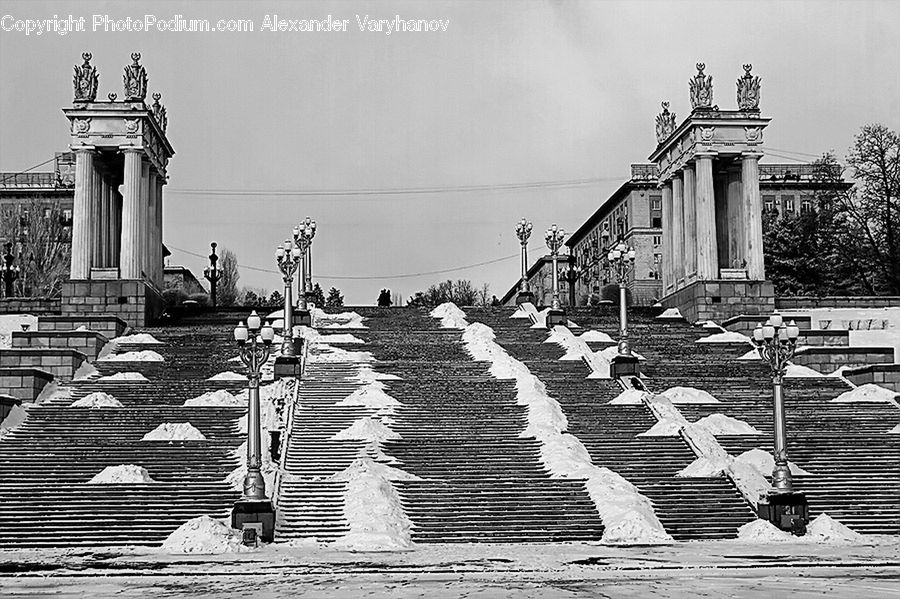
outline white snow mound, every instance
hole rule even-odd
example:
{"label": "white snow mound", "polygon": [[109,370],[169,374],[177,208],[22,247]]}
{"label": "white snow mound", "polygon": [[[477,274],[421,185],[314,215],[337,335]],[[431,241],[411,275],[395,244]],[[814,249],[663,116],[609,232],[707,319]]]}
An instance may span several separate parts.
{"label": "white snow mound", "polygon": [[698,339],[695,343],[750,343],[751,341],[749,337],[740,333],[732,331],[727,331],[725,332],[717,333]]}
{"label": "white snow mound", "polygon": [[383,384],[377,381],[373,381],[358,389],[335,404],[339,405],[362,406],[376,408],[395,407],[401,405],[400,402],[383,391]]}
{"label": "white snow mound", "polygon": [[111,375],[103,376],[96,380],[103,382],[148,382],[148,379],[142,374],[138,372],[120,372]]}
{"label": "white snow mound", "polygon": [[831,517],[826,513],[821,513],[807,526],[807,536],[811,538],[814,542],[839,544],[853,544],[863,542],[864,537]]}
{"label": "white snow mound", "polygon": [[364,417],[357,420],[350,426],[334,434],[330,440],[359,440],[370,441],[378,443],[388,440],[401,438],[400,434],[387,427],[382,420],[369,417]]}
{"label": "white snow mound", "polygon": [[704,428],[714,435],[761,435],[761,432],[747,422],[718,413],[707,416],[698,420],[695,424]]}
{"label": "white snow mound", "polygon": [[247,404],[226,390],[217,390],[204,393],[196,397],[186,400],[183,405],[187,407],[239,407]]}
{"label": "white snow mound", "polygon": [[161,344],[163,343],[156,339],[151,335],[146,333],[139,333],[115,338],[116,343],[123,344]]}
{"label": "white snow mound", "polygon": [[202,433],[188,422],[183,423],[162,423],[155,429],[144,435],[141,441],[169,441],[202,440],[207,439]]}
{"label": "white snow mound", "polygon": [[245,551],[247,548],[242,545],[240,532],[232,529],[223,522],[205,515],[189,520],[171,533],[162,544],[161,551],[167,553],[192,554],[215,554]]}
{"label": "white snow mound", "polygon": [[139,350],[141,351],[136,351],[113,354],[110,354],[98,359],[98,361],[118,361],[141,362],[163,362],[164,358],[156,352],[151,350]]}
{"label": "white snow mound", "polygon": [[586,342],[608,342],[613,343],[614,341],[609,335],[603,332],[595,330],[590,330],[579,335],[580,339]]}
{"label": "white snow mound", "polygon": [[628,389],[623,391],[615,398],[607,403],[611,405],[642,405],[645,392],[635,389]]}
{"label": "white snow mound", "polygon": [[841,403],[874,402],[881,402],[896,403],[897,393],[893,391],[871,383],[868,383],[846,392],[831,400],[832,402]]}
{"label": "white snow mound", "polygon": [[434,308],[429,314],[431,317],[441,319],[441,328],[463,329],[469,324],[466,320],[466,314],[452,302],[446,302]]}
{"label": "white snow mound", "polygon": [[19,405],[14,405],[4,419],[0,423],[0,439],[8,433],[22,424],[27,420],[27,411]]}
{"label": "white snow mound", "polygon": [[[768,452],[759,448],[755,448],[747,451],[734,458],[754,468],[764,475],[769,477],[774,469],[775,465],[774,457]],[[793,475],[806,475],[810,474],[789,460],[788,465],[790,470]]]}
{"label": "white snow mound", "polygon": [[102,392],[94,392],[70,404],[70,407],[81,408],[99,409],[104,408],[122,408],[123,404],[109,394]]}
{"label": "white snow mound", "polygon": [[698,404],[721,403],[717,399],[707,392],[696,388],[676,386],[668,389],[660,394],[658,394],[675,404]]}
{"label": "white snow mound", "polygon": [[207,379],[209,381],[232,381],[236,380],[241,381],[247,381],[248,379],[245,375],[230,371],[225,371],[212,376]]}
{"label": "white snow mound", "polygon": [[683,316],[677,308],[669,308],[655,318],[662,319],[668,319],[683,318]]}
{"label": "white snow mound", "polygon": [[152,483],[157,482],[151,478],[146,468],[132,464],[125,465],[109,466],[92,478],[87,484],[135,484]]}
{"label": "white snow mound", "polygon": [[745,542],[765,544],[770,543],[789,543],[797,541],[797,537],[788,532],[780,530],[767,520],[758,519],[741,526],[738,530],[738,539]]}
{"label": "white snow mound", "polygon": [[785,378],[807,378],[824,377],[826,375],[806,366],[794,364],[788,364],[785,369]]}

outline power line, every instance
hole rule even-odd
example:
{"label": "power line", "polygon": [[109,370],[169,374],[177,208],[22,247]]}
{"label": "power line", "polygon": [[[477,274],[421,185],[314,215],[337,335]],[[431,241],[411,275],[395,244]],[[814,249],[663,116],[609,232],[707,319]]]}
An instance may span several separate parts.
{"label": "power line", "polygon": [[761,149],[777,152],[806,156],[814,158],[821,158],[823,154],[813,154],[802,152],[781,149],[768,147],[760,145]]}
{"label": "power line", "polygon": [[185,195],[246,196],[320,196],[324,197],[345,196],[389,196],[423,194],[436,194],[445,193],[534,189],[562,188],[584,186],[607,182],[621,182],[623,177],[595,177],[580,179],[477,185],[396,188],[321,189],[317,190],[303,189],[246,190],[236,189],[167,189],[166,193]]}
{"label": "power line", "polygon": [[50,159],[21,171],[13,173],[6,173],[4,177],[0,179],[0,183],[7,181],[9,179],[14,178],[18,175],[24,174],[39,167],[54,161],[56,160],[56,156]]}
{"label": "power line", "polygon": [[[424,272],[396,275],[374,276],[334,276],[323,274],[315,275],[319,278],[331,280],[390,280],[414,278],[467,270],[505,261],[515,258],[519,258],[519,253],[469,265]],[[244,265],[239,264],[238,267],[240,269],[273,274],[280,274],[280,272],[273,269],[269,269],[261,267]],[[170,250],[174,250],[192,256],[206,259],[209,256],[183,249],[170,245],[166,245]],[[543,251],[543,247],[529,249],[529,254],[538,251]]]}

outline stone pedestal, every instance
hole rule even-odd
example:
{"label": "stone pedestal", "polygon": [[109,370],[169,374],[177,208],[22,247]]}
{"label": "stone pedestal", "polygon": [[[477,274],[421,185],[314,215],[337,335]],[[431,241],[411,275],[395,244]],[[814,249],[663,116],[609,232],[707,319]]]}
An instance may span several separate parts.
{"label": "stone pedestal", "polygon": [[143,327],[152,323],[161,315],[163,308],[162,296],[155,288],[143,280],[117,279],[119,280],[75,280],[64,282],[62,288],[61,313],[66,316],[103,315],[117,316],[133,327]]}
{"label": "stone pedestal", "polygon": [[550,309],[547,314],[546,321],[546,325],[548,329],[558,325],[567,326],[568,322],[568,319],[564,310],[556,310]]}
{"label": "stone pedestal", "polygon": [[311,327],[311,312],[308,310],[296,310],[294,313],[294,326],[306,326]]}
{"label": "stone pedestal", "polygon": [[639,359],[633,355],[627,356],[618,354],[611,360],[610,371],[611,377],[615,379],[635,376],[639,376]]}
{"label": "stone pedestal", "polygon": [[518,306],[526,303],[530,303],[534,304],[534,294],[530,291],[522,291],[517,294],[516,299],[516,305]]}
{"label": "stone pedestal", "polygon": [[274,540],[275,520],[276,512],[270,500],[246,500],[242,499],[235,503],[232,513],[231,527],[242,532],[246,528],[258,528],[258,539],[269,544]]}
{"label": "stone pedestal", "polygon": [[806,533],[806,528],[809,521],[809,511],[807,499],[804,493],[794,492],[792,493],[771,493],[764,499],[760,501],[757,507],[757,512],[759,517],[770,522],[780,529],[801,537]]}
{"label": "stone pedestal", "polygon": [[720,323],[729,318],[740,315],[763,314],[772,314],[775,310],[775,300],[774,287],[770,281],[726,280],[719,279],[706,281],[695,281],[661,299],[661,304],[667,308],[676,307],[689,323],[710,320]]}
{"label": "stone pedestal", "polygon": [[276,381],[282,378],[301,378],[302,371],[301,364],[301,359],[299,355],[297,356],[280,356],[276,357],[274,367],[274,377]]}

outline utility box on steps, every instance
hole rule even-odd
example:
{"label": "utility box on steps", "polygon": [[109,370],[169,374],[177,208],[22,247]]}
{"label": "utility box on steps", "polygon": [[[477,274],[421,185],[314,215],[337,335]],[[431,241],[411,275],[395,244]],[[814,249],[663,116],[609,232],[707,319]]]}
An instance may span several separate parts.
{"label": "utility box on steps", "polygon": [[264,542],[269,543],[274,541],[275,519],[275,510],[270,500],[241,500],[234,504],[231,524],[232,528],[240,531],[244,531],[245,525],[250,526],[256,524],[261,525],[261,532],[258,537]]}

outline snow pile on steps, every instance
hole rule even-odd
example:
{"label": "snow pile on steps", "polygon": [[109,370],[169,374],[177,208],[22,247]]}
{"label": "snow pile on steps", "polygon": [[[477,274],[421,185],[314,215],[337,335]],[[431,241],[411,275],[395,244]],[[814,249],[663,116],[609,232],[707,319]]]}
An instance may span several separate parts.
{"label": "snow pile on steps", "polygon": [[142,374],[138,372],[121,372],[110,375],[104,376],[97,379],[98,382],[149,382],[147,378]]}
{"label": "snow pile on steps", "polygon": [[[773,455],[767,451],[758,448],[754,448],[739,455],[735,459],[747,464],[755,468],[764,475],[770,475],[774,469],[775,463]],[[809,475],[810,473],[804,470],[789,460],[788,464],[790,472],[794,475]]]}
{"label": "snow pile on steps", "polygon": [[294,336],[312,342],[324,342],[330,344],[364,344],[363,340],[351,334],[346,333],[323,335],[316,330],[306,326],[296,326],[294,329]]}
{"label": "snow pile on steps", "polygon": [[344,502],[344,515],[350,530],[332,545],[337,548],[354,551],[390,551],[407,549],[412,546],[411,533],[412,524],[404,511],[399,494],[391,481],[404,480],[422,480],[416,476],[399,469],[376,462],[369,458],[356,458],[346,469],[328,477],[330,481],[347,481]]}
{"label": "snow pile on steps", "polygon": [[826,375],[806,366],[789,363],[785,368],[785,378],[810,378],[825,377]]}
{"label": "snow pile on steps", "polygon": [[600,515],[605,527],[603,542],[613,544],[656,544],[673,542],[656,516],[649,499],[640,494],[634,486],[616,473],[593,465],[585,446],[574,436],[565,432],[568,422],[557,401],[548,396],[544,384],[530,372],[525,364],[513,358],[495,342],[492,329],[480,323],[468,325],[463,333],[463,340],[468,351],[475,360],[491,362],[490,373],[497,378],[511,378],[516,380],[517,404],[526,406],[528,411],[528,426],[520,436],[533,436],[541,442],[541,459],[553,478],[567,478],[586,481],[586,488]]}
{"label": "snow pile on steps", "polygon": [[[363,323],[364,318],[355,312],[345,312],[334,314],[330,314],[317,307],[312,308],[314,323],[323,323],[316,325],[320,328],[324,328],[328,329],[335,328],[368,328]],[[324,321],[331,321],[326,323]]]}
{"label": "snow pile on steps", "polygon": [[747,336],[737,332],[729,331],[713,334],[696,340],[695,343],[743,343],[747,344],[751,343],[751,339]]}
{"label": "snow pile on steps", "polygon": [[669,308],[656,317],[658,319],[683,319],[684,317],[677,308]]}
{"label": "snow pile on steps", "polygon": [[441,319],[441,328],[464,329],[469,324],[466,320],[464,312],[451,302],[446,302],[434,308],[430,313],[431,317]]}
{"label": "snow pile on steps", "polygon": [[519,305],[514,313],[509,317],[512,319],[529,319],[533,322],[536,322],[538,312],[534,304],[527,302]]}
{"label": "snow pile on steps", "polygon": [[[529,313],[529,316],[532,320],[534,324],[530,327],[533,329],[544,329],[548,328],[546,322],[548,314],[551,309],[549,307],[542,310]],[[567,320],[567,327],[577,327],[576,323],[570,320]]]}
{"label": "snow pile on steps", "polygon": [[690,387],[684,387],[676,386],[668,389],[659,395],[674,404],[711,404],[722,403],[706,391]]}
{"label": "snow pile on steps", "polygon": [[900,434],[900,424],[899,424],[894,427],[894,428],[887,432],[889,434]]}
{"label": "snow pile on steps", "polygon": [[[748,423],[719,413],[715,413],[702,418],[693,424],[705,429],[712,435],[759,435],[764,434]],[[690,423],[679,413],[675,416],[670,414],[658,421],[648,430],[638,436],[678,436],[682,427]]]}
{"label": "snow pile on steps", "polygon": [[7,435],[23,424],[27,420],[28,414],[26,409],[19,405],[14,405],[4,419],[0,423],[0,439],[4,438]]}
{"label": "snow pile on steps", "polygon": [[361,406],[373,408],[393,408],[401,405],[399,401],[389,395],[384,391],[385,385],[378,380],[374,380],[366,384],[353,392],[343,399],[335,403],[335,405],[346,406]]}
{"label": "snow pile on steps", "polygon": [[780,543],[824,544],[839,544],[843,545],[865,543],[865,537],[832,518],[826,513],[822,513],[811,522],[807,528],[807,534],[801,537],[797,537],[786,531],[782,531],[766,520],[758,519],[741,526],[738,530],[738,542],[759,544]]}
{"label": "snow pile on steps", "polygon": [[166,422],[161,424],[156,428],[143,436],[142,441],[185,441],[206,440],[206,437],[201,432],[188,422],[180,423],[170,423]]}
{"label": "snow pile on steps", "polygon": [[184,402],[183,406],[188,407],[238,407],[245,406],[246,402],[236,397],[227,390],[217,390],[204,393],[196,397],[189,399]]}
{"label": "snow pile on steps", "polygon": [[167,537],[160,548],[160,552],[180,554],[215,554],[240,552],[250,550],[242,544],[242,534],[222,521],[204,515],[187,521]]}
{"label": "snow pile on steps", "polygon": [[383,380],[401,380],[401,377],[392,374],[376,372],[369,364],[362,364],[359,366],[358,373],[352,379],[364,383],[371,383]]}
{"label": "snow pile on steps", "polygon": [[623,391],[615,398],[607,403],[610,405],[644,405],[643,397],[645,392],[635,389],[627,389]]}
{"label": "snow pile on steps", "polygon": [[242,374],[231,371],[227,371],[219,373],[208,378],[207,381],[247,381],[248,377]]}
{"label": "snow pile on steps", "polygon": [[99,376],[99,372],[90,362],[83,362],[73,375],[73,381],[79,381],[88,380]]}
{"label": "snow pile on steps", "polygon": [[583,360],[592,372],[588,377],[592,379],[603,378],[610,378],[610,356],[616,355],[617,349],[615,345],[596,352],[591,349],[585,340],[574,335],[568,328],[557,325],[552,330],[546,342],[559,344],[567,352],[560,360]]}
{"label": "snow pile on steps", "polygon": [[891,403],[897,406],[898,393],[888,389],[871,383],[867,383],[856,388],[845,392],[830,401],[836,403],[855,403],[882,402]]}
{"label": "snow pile on steps", "polygon": [[370,352],[354,351],[350,351],[328,345],[324,343],[316,343],[314,347],[312,348],[308,358],[310,362],[329,363],[370,363],[375,361],[373,356]]}
{"label": "snow pile on steps", "polygon": [[136,484],[155,483],[156,481],[151,478],[146,468],[132,464],[127,464],[123,465],[108,466],[89,481],[88,484]]}
{"label": "snow pile on steps", "polygon": [[162,344],[162,342],[156,339],[152,335],[145,333],[139,333],[130,335],[118,337],[113,340],[118,344]]}
{"label": "snow pile on steps", "polygon": [[141,362],[163,362],[164,358],[156,352],[151,350],[141,350],[139,351],[126,352],[119,354],[109,354],[102,357],[99,357],[97,361],[118,361]]}
{"label": "snow pile on steps", "polygon": [[365,443],[358,453],[358,457],[372,456],[374,459],[392,463],[397,462],[396,458],[385,453],[382,445],[385,440],[398,439],[402,438],[400,434],[392,430],[388,425],[394,422],[389,413],[379,410],[375,417],[367,416],[358,419],[349,426],[333,435],[330,440],[352,440],[361,441]]}
{"label": "snow pile on steps", "polygon": [[72,403],[69,407],[78,408],[100,409],[107,408],[122,408],[123,404],[114,397],[104,392],[94,392]]}
{"label": "snow pile on steps", "polygon": [[603,332],[595,330],[588,330],[577,337],[585,342],[606,343],[615,343],[615,341],[607,334]]}
{"label": "snow pile on steps", "polygon": [[30,330],[37,330],[37,317],[25,314],[0,315],[0,348],[10,348],[12,345],[12,333],[23,330],[22,325],[27,325]]}

